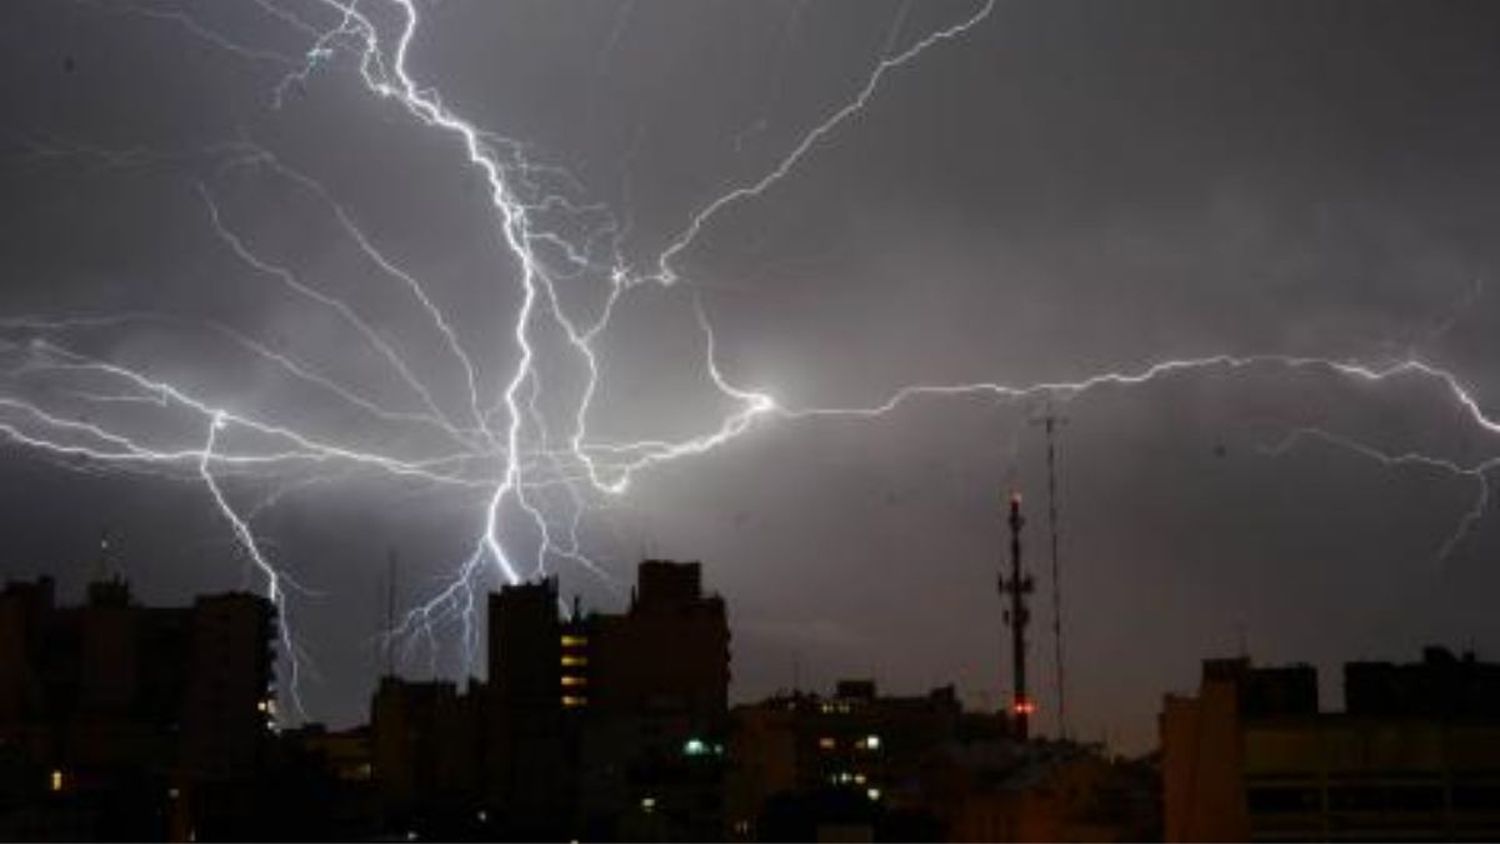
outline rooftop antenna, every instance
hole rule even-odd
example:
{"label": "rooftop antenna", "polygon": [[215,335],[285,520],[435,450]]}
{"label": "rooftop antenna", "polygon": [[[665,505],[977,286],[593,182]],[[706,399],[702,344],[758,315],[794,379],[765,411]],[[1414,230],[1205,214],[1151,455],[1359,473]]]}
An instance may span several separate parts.
{"label": "rooftop antenna", "polygon": [[388,563],[385,628],[385,676],[394,677],[395,673],[394,661],[395,657],[394,623],[397,583],[398,556],[395,548],[389,548],[388,553]]}
{"label": "rooftop antenna", "polygon": [[109,529],[107,527],[100,530],[98,549],[98,553],[90,567],[89,582],[105,582],[110,569],[111,546]]}
{"label": "rooftop antenna", "polygon": [[1056,429],[1067,423],[1067,418],[1057,416],[1049,400],[1043,417],[1035,421],[1043,426],[1047,442],[1047,460],[1049,507],[1048,514],[1051,559],[1053,628],[1055,651],[1055,681],[1059,738],[1066,740],[1069,736],[1067,717],[1063,628],[1062,619],[1062,584],[1060,575],[1058,510],[1056,464]]}

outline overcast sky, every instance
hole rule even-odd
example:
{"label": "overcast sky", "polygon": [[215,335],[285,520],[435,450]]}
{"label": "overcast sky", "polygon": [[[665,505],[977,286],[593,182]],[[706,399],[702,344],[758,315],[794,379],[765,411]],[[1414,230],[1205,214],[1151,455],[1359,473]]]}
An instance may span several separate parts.
{"label": "overcast sky", "polygon": [[[864,108],[823,137],[765,192],[716,213],[674,262],[677,285],[642,284],[618,302],[596,344],[600,373],[589,430],[600,441],[677,440],[714,431],[738,406],[712,386],[695,302],[713,327],[722,375],[789,408],[876,406],[909,384],[1050,383],[1217,353],[1313,356],[1380,366],[1411,356],[1454,373],[1485,410],[1500,405],[1500,144],[1500,15],[1486,3],[1282,2],[1002,2],[974,28],[885,73]],[[303,80],[281,85],[334,17],[318,2],[34,2],[10,3],[0,41],[0,332],[4,396],[162,448],[203,448],[204,420],[127,402],[108,377],[37,366],[39,340],[165,380],[217,406],[356,448],[416,455],[443,438],[426,423],[382,419],[254,354],[244,340],[294,359],[383,409],[419,416],[426,405],[339,313],[245,263],[214,228],[209,208],[254,254],[357,312],[401,357],[444,414],[464,413],[467,380],[426,309],[365,256],[308,176],[391,261],[418,279],[473,361],[489,401],[520,361],[513,335],[523,287],[483,185],[454,139],[366,89],[350,49],[335,49]],[[1061,403],[1059,478],[1069,710],[1075,734],[1138,750],[1152,744],[1161,694],[1195,687],[1199,659],[1247,650],[1259,662],[1311,661],[1324,671],[1324,707],[1339,706],[1337,665],[1354,658],[1412,659],[1429,642],[1500,656],[1500,530],[1492,510],[1440,556],[1481,490],[1476,477],[1417,462],[1394,467],[1317,438],[1269,450],[1310,425],[1392,455],[1418,452],[1469,467],[1500,451],[1439,380],[1403,375],[1373,384],[1320,369],[1191,370],[1135,386],[1100,386]],[[640,471],[623,497],[591,496],[578,535],[603,577],[561,558],[547,564],[591,608],[618,610],[642,554],[697,561],[730,606],[736,699],[867,675],[905,694],[954,681],[973,705],[1002,704],[1009,679],[996,590],[1006,490],[1027,493],[1029,563],[1039,582],[1031,651],[1044,731],[1055,730],[1050,569],[1044,553],[1046,474],[1037,402],[969,395],[913,399],[877,419],[765,417],[709,453]],[[408,70],[463,119],[522,146],[538,185],[585,207],[557,227],[579,241],[605,230],[622,266],[644,271],[709,202],[772,171],[818,125],[856,98],[881,60],[976,14],[975,0],[516,1],[423,3]],[[272,559],[298,582],[287,609],[312,670],[303,687],[311,716],[343,725],[362,718],[377,667],[388,551],[397,552],[402,608],[437,595],[476,543],[489,491],[424,483],[334,462],[223,481]],[[142,601],[175,604],[205,590],[264,587],[192,466],[149,466],[159,477],[51,455],[16,438],[17,431],[64,442],[77,435],[6,404],[0,460],[0,574],[57,576],[69,598],[82,589],[102,529]],[[557,331],[538,328],[538,417],[565,439],[582,372]],[[450,625],[407,649],[405,672],[457,674],[462,634]],[[562,308],[586,322],[599,313],[608,278],[585,272],[561,283]],[[17,327],[17,318],[131,317],[56,328]],[[554,488],[535,499],[568,522],[568,498]],[[393,11],[369,0],[372,18],[393,38]],[[287,170],[243,157],[252,142]]]}

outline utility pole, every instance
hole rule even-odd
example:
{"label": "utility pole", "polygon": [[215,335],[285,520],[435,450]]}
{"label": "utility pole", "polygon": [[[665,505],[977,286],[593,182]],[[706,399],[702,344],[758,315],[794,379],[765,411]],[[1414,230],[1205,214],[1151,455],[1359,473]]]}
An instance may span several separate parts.
{"label": "utility pole", "polygon": [[1009,608],[1004,611],[1003,617],[1010,627],[1013,661],[1013,691],[1012,712],[1018,737],[1024,741],[1029,737],[1029,720],[1036,707],[1026,692],[1026,653],[1025,628],[1030,619],[1024,598],[1035,589],[1031,576],[1022,574],[1021,543],[1021,531],[1025,521],[1021,513],[1021,495],[1017,492],[1011,495],[1009,504],[1010,552],[1011,573],[1008,579],[1002,574],[999,580],[999,590],[1003,599],[1009,597]]}
{"label": "utility pole", "polygon": [[1062,615],[1062,587],[1060,574],[1056,460],[1056,429],[1067,422],[1066,418],[1056,415],[1049,402],[1045,415],[1036,421],[1043,425],[1047,441],[1047,466],[1048,476],[1050,548],[1051,556],[1053,628],[1055,651],[1055,682],[1058,713],[1058,731],[1060,739],[1068,738],[1065,673]]}

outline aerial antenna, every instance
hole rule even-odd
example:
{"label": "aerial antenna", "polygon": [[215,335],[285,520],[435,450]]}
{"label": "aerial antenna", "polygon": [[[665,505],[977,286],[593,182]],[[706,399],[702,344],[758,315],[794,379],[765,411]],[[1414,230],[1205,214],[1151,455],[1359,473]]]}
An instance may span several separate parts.
{"label": "aerial antenna", "polygon": [[395,548],[389,548],[388,553],[388,563],[385,628],[385,676],[395,677],[395,669],[394,665],[395,653],[394,620],[396,599],[398,556]]}
{"label": "aerial antenna", "polygon": [[1060,571],[1058,509],[1056,465],[1056,429],[1067,423],[1067,419],[1057,415],[1049,401],[1042,417],[1034,422],[1043,426],[1047,442],[1047,460],[1049,507],[1048,512],[1051,560],[1053,628],[1055,651],[1055,681],[1059,738],[1067,739],[1069,734],[1067,720],[1064,648],[1062,616],[1062,585]]}
{"label": "aerial antenna", "polygon": [[1023,573],[1021,533],[1025,520],[1021,513],[1021,494],[1014,491],[1010,496],[1008,523],[1010,531],[1010,578],[1000,575],[999,588],[1003,603],[1008,598],[1009,607],[1003,613],[1003,619],[1009,625],[1012,650],[1013,687],[1012,716],[1017,737],[1024,741],[1029,737],[1029,721],[1036,706],[1027,693],[1025,628],[1030,618],[1025,598],[1035,589],[1031,576]]}
{"label": "aerial antenna", "polygon": [[111,546],[109,529],[106,527],[100,530],[98,549],[98,553],[90,567],[89,582],[106,582],[110,567]]}

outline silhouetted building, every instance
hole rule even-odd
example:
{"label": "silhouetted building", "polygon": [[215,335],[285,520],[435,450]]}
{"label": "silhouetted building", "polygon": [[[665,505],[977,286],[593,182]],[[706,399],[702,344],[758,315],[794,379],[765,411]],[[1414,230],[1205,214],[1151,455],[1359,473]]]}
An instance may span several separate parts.
{"label": "silhouetted building", "polygon": [[[115,579],[90,584],[85,606],[56,607],[53,582],[44,578],[34,583],[11,583],[0,594],[0,747],[27,768],[51,801],[31,806],[61,809],[51,817],[82,836],[158,838],[169,833],[213,838],[253,819],[258,774],[266,758],[273,710],[272,677],[275,608],[264,598],[244,593],[204,596],[187,608],[148,608],[135,605],[125,582]],[[51,838],[52,829],[27,827],[28,819],[10,816],[0,821],[0,833]],[[44,828],[53,821],[36,816]]]}
{"label": "silhouetted building", "polygon": [[935,815],[947,841],[1143,841],[1160,839],[1159,773],[1151,760],[1110,759],[1102,747],[1062,741],[980,741],[958,741],[946,745],[923,767],[921,804]]}
{"label": "silhouetted building", "polygon": [[564,730],[562,680],[564,670],[556,579],[534,583],[506,586],[489,598],[489,693],[486,774],[488,802],[502,828],[518,837],[555,838],[568,832],[571,805],[570,742]]}
{"label": "silhouetted building", "polygon": [[422,838],[449,838],[463,836],[483,823],[482,763],[483,759],[483,706],[486,696],[475,685],[466,693],[460,693],[455,683],[443,681],[413,682],[387,676],[382,678],[372,702],[370,733],[371,764],[387,830],[418,834]]}
{"label": "silhouetted building", "polygon": [[586,672],[573,672],[586,686],[564,688],[566,698],[586,689],[586,703],[581,706],[579,806],[588,836],[696,840],[723,836],[723,773],[730,673],[729,629],[723,599],[703,594],[700,564],[649,560],[641,563],[630,606],[624,614],[590,614],[569,624],[563,641],[585,662]]}
{"label": "silhouetted building", "polygon": [[1429,648],[1418,664],[1350,663],[1344,667],[1346,712],[1320,714],[1316,703],[1316,671],[1306,666],[1283,669],[1252,668],[1248,659],[1206,661],[1197,697],[1167,696],[1161,718],[1166,835],[1169,840],[1341,840],[1497,839],[1500,830],[1500,666],[1478,662],[1469,654],[1459,660],[1441,648]]}
{"label": "silhouetted building", "polygon": [[1022,741],[1006,713],[964,712],[951,685],[922,696],[879,696],[872,680],[840,681],[832,697],[795,693],[734,709],[729,796],[731,837],[741,840],[1137,840],[1156,831],[1155,775],[1105,758],[1099,749],[1065,742]]}
{"label": "silhouetted building", "polygon": [[702,593],[701,564],[644,561],[629,608],[623,614],[581,613],[576,606],[570,619],[560,619],[556,580],[506,587],[490,598],[490,686],[488,792],[498,828],[508,835],[692,839],[719,838],[723,832],[722,781],[729,675],[729,632],[723,599]]}
{"label": "silhouetted building", "polygon": [[370,840],[389,833],[381,798],[376,789],[371,731],[368,726],[333,732],[317,723],[283,731],[277,736],[275,757],[262,794],[262,804],[277,821],[267,829],[265,837],[283,840]]}
{"label": "silhouetted building", "polygon": [[[734,730],[731,745],[730,832],[735,838],[777,840],[820,837],[836,829],[847,835],[864,828],[870,835],[889,805],[914,805],[920,802],[919,772],[926,759],[942,745],[957,738],[965,715],[952,687],[939,688],[922,697],[879,697],[873,680],[839,681],[832,697],[796,693],[733,709]],[[997,716],[984,716],[998,733],[1004,733],[1004,722]]]}

